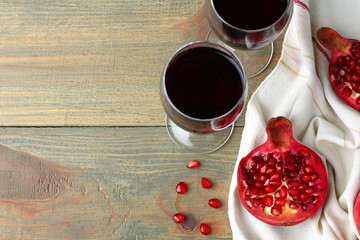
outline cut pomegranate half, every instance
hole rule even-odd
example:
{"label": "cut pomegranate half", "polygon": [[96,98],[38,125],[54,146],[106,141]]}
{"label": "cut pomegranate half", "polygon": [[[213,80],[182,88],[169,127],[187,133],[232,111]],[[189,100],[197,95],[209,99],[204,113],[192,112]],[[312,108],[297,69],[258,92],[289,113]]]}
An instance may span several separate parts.
{"label": "cut pomegranate half", "polygon": [[349,105],[358,111],[360,111],[360,41],[343,37],[333,29],[327,27],[323,27],[317,31],[317,36],[322,45],[331,51],[331,57],[328,70],[329,72],[329,80],[336,94]]}
{"label": "cut pomegranate half", "polygon": [[358,231],[360,235],[360,192],[359,192],[355,200],[353,212],[354,216],[355,223]]}
{"label": "cut pomegranate half", "polygon": [[267,142],[251,151],[246,157],[242,158],[238,167],[238,189],[241,201],[245,208],[254,216],[260,220],[269,224],[289,226],[302,222],[314,215],[320,208],[326,197],[328,184],[326,171],[323,163],[321,159],[314,151],[298,142],[293,138],[292,127],[290,121],[283,117],[271,118],[267,123],[266,130],[268,137]]}

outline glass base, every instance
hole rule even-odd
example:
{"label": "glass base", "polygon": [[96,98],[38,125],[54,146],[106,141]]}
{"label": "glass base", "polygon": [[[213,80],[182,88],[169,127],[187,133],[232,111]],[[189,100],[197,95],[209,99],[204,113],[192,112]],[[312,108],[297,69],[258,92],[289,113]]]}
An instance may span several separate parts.
{"label": "glass base", "polygon": [[214,32],[210,29],[206,37],[207,41],[221,45],[232,51],[240,60],[245,69],[246,74],[248,79],[252,78],[258,75],[266,69],[270,62],[272,58],[274,49],[273,42],[259,49],[249,50],[242,50],[233,48],[220,40]]}
{"label": "glass base", "polygon": [[184,130],[171,121],[166,114],[166,126],[168,134],[175,144],[181,147],[189,152],[196,153],[210,153],[215,151],[222,147],[226,143],[230,137],[233,131],[234,127],[234,122],[228,127],[222,130],[203,134],[193,133]]}

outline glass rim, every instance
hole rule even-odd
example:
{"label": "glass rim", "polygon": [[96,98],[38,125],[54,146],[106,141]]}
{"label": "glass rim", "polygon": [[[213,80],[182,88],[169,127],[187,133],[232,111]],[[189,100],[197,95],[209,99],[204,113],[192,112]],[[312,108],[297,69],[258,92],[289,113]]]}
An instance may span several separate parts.
{"label": "glass rim", "polygon": [[217,17],[225,24],[229,27],[237,30],[244,31],[242,32],[254,33],[268,29],[277,24],[284,16],[288,11],[291,6],[292,8],[293,2],[292,0],[285,0],[289,3],[286,8],[282,14],[275,22],[268,26],[263,28],[255,29],[245,29],[234,26],[223,19],[216,10],[215,6],[214,5],[213,0],[207,0],[210,1],[211,5],[212,8]]}
{"label": "glass rim", "polygon": [[[246,73],[244,68],[241,62],[237,56],[224,46],[206,41],[195,41],[186,44],[176,50],[171,56],[167,62],[163,71],[162,78],[162,90],[166,98],[173,109],[175,109],[178,113],[187,118],[192,120],[201,122],[208,121],[212,121],[220,119],[224,117],[236,109],[237,106],[240,105],[242,100],[246,101],[248,88]],[[166,88],[165,76],[169,65],[173,59],[185,49],[188,48],[190,49],[191,45],[193,48],[202,47],[211,47],[219,50],[230,56],[233,60],[234,59],[240,68],[241,72],[238,71],[241,77],[241,81],[243,88],[243,92],[238,100],[230,110],[223,114],[217,117],[211,118],[198,118],[192,117],[184,113],[177,108],[171,100],[167,93]]]}

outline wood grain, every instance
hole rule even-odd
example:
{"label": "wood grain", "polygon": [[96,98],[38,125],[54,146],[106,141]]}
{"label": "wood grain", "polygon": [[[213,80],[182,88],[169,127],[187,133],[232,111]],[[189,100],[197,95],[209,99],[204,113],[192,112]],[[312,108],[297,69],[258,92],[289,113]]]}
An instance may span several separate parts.
{"label": "wood grain", "polygon": [[[164,128],[103,128],[88,128],[0,128],[0,151],[1,174],[0,183],[0,228],[2,239],[168,239],[201,238],[198,228],[200,222],[206,222],[213,228],[213,233],[207,237],[213,239],[231,239],[231,233],[227,215],[227,198],[229,185],[237,155],[241,135],[240,128],[235,128],[235,133],[228,143],[222,149],[207,155],[197,155],[186,153],[171,143]],[[175,212],[184,212],[189,220],[182,225],[173,223],[172,216]],[[175,191],[175,186],[180,181],[188,182],[188,193],[179,196]],[[209,207],[206,202],[213,197],[219,198],[223,204],[222,208],[214,209]],[[211,189],[202,189],[200,179],[205,176],[214,183]],[[198,159],[202,165],[196,169],[187,169],[185,164],[192,159]]]}
{"label": "wood grain", "polygon": [[[18,1],[5,0],[0,2],[1,39],[0,44],[0,126],[164,126],[164,115],[159,96],[159,82],[164,65],[172,53],[181,46],[189,42],[204,39],[209,28],[203,9],[204,0],[174,0],[170,1],[148,0],[138,0],[134,1],[122,0],[88,1],[82,0],[57,2],[49,0],[31,1],[22,0]],[[281,38],[275,42],[275,57],[268,71],[257,78],[250,81],[250,95],[262,80],[275,65],[281,48]]]}

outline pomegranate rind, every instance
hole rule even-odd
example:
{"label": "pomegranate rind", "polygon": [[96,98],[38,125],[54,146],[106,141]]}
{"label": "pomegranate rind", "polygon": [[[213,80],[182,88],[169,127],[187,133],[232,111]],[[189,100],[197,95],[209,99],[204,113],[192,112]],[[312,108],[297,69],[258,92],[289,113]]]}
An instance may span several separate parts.
{"label": "pomegranate rind", "polygon": [[[343,37],[333,29],[327,27],[323,27],[317,31],[317,35],[318,39],[322,45],[326,47],[331,53],[331,57],[328,69],[329,75],[329,80],[331,84],[333,89],[340,98],[350,106],[360,112],[360,93],[358,89],[360,84],[360,81],[354,79],[354,78],[346,80],[346,81],[339,79],[338,75],[333,73],[333,64],[339,59],[343,57],[349,57],[357,63],[360,59],[355,59],[351,51],[354,42],[359,40],[345,38]],[[352,83],[356,82],[356,86],[354,89]],[[348,74],[354,75],[354,71],[352,71]],[[355,74],[358,79],[360,76],[359,74]],[[347,68],[345,71],[349,71]]]}
{"label": "pomegranate rind", "polygon": [[[326,170],[321,158],[312,150],[298,142],[293,138],[291,125],[290,121],[283,117],[269,119],[266,127],[268,138],[264,144],[254,149],[239,162],[237,179],[238,183],[238,190],[241,201],[246,210],[255,217],[264,222],[273,225],[291,226],[302,222],[313,216],[321,207],[326,197],[328,185]],[[306,184],[316,184],[316,188],[308,188],[314,190],[311,194],[313,201],[307,200],[310,204],[305,204],[305,200],[295,204],[289,192],[290,186],[290,180],[285,181],[285,159],[282,170],[277,170],[281,175],[281,185],[277,185],[273,188],[269,188],[256,194],[252,190],[257,189],[264,189],[269,180],[264,180],[264,185],[258,188],[252,185],[252,189],[249,182],[249,178],[252,167],[251,166],[257,158],[264,157],[257,163],[262,164],[259,168],[260,172],[266,169],[271,169],[265,164],[270,164],[270,158],[265,156],[271,156],[275,159],[283,159],[290,154],[299,154],[304,152],[308,153],[306,160],[307,171],[314,169],[317,176],[315,180],[308,181]],[[281,196],[280,189],[286,187],[285,195]],[[274,200],[273,204],[269,203],[270,197],[263,198],[266,196],[272,196]],[[301,189],[296,187],[292,190],[296,193],[296,189]],[[302,171],[302,176],[307,176]],[[270,175],[268,175],[267,179],[271,179]],[[296,180],[300,182],[298,175]],[[293,207],[296,204],[297,208]]]}
{"label": "pomegranate rind", "polygon": [[355,200],[354,205],[353,213],[356,226],[359,234],[360,234],[360,192],[359,192]]}

